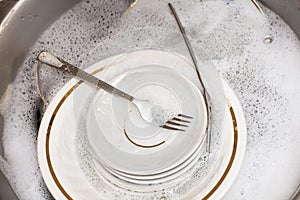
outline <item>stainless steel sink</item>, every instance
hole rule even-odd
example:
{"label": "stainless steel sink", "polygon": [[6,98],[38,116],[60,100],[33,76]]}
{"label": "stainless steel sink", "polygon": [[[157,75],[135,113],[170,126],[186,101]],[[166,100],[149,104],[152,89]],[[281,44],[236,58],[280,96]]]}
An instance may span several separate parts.
{"label": "stainless steel sink", "polygon": [[[0,97],[3,95],[9,83],[13,82],[15,78],[18,69],[22,64],[28,51],[31,46],[45,29],[63,13],[74,5],[80,1],[78,0],[18,0],[0,0],[0,24],[1,22],[0,31]],[[300,0],[262,0],[261,2],[281,16],[288,23],[298,36],[300,36]],[[0,171],[0,200],[13,200],[17,198],[10,188],[8,183],[2,173]],[[35,11],[39,16],[38,20],[20,22],[21,15]],[[0,155],[3,155],[2,141],[1,143],[3,124],[3,116],[0,115]]]}

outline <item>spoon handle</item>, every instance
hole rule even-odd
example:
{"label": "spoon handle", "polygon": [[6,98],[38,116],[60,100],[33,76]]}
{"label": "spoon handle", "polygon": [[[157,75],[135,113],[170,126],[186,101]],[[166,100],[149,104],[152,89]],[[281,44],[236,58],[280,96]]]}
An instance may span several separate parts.
{"label": "spoon handle", "polygon": [[91,84],[100,88],[112,94],[126,99],[130,101],[131,101],[135,98],[134,97],[124,92],[104,81],[100,79],[99,79],[92,75],[67,62],[62,59],[57,57],[50,53],[45,51],[43,51],[37,56],[37,60],[40,62],[56,68],[68,73],[75,77],[79,78],[81,80]]}

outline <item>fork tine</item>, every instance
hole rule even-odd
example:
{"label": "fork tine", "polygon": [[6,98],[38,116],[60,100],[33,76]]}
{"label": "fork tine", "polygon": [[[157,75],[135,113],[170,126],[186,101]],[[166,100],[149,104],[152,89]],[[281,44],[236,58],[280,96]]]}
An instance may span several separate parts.
{"label": "fork tine", "polygon": [[172,125],[184,127],[189,127],[187,125],[174,122],[173,122],[169,120],[169,121],[166,122],[166,124],[171,124]]}
{"label": "fork tine", "polygon": [[162,128],[170,130],[181,131],[185,132],[185,129],[184,131],[183,127],[187,128],[189,126],[183,123],[192,123],[189,121],[181,118],[193,119],[193,117],[187,115],[181,114],[179,114],[175,117],[174,117],[171,119],[165,122],[165,124],[160,126]]}
{"label": "fork tine", "polygon": [[190,121],[185,120],[175,117],[173,117],[172,120],[173,120],[186,123],[190,123]]}
{"label": "fork tine", "polygon": [[182,114],[178,114],[178,116],[190,119],[193,119],[193,117],[186,115]]}
{"label": "fork tine", "polygon": [[180,131],[185,132],[185,130],[173,127],[166,125],[162,125],[159,127],[166,129],[177,131]]}

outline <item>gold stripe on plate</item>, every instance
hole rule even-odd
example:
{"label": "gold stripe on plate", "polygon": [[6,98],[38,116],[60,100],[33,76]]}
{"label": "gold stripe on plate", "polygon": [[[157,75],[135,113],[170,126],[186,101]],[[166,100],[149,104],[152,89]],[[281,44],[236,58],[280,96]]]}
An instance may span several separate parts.
{"label": "gold stripe on plate", "polygon": [[[68,200],[73,200],[73,198],[69,195],[61,184],[56,175],[50,158],[50,139],[51,129],[57,113],[61,107],[62,105],[69,96],[79,85],[83,83],[83,81],[80,81],[77,83],[65,94],[56,107],[50,119],[47,131],[46,140],[46,157],[49,170],[54,181],[58,188],[62,193]],[[105,69],[102,67],[91,73],[94,75]]]}
{"label": "gold stripe on plate", "polygon": [[228,105],[232,119],[234,133],[234,137],[233,148],[231,155],[230,160],[222,176],[217,183],[213,188],[203,199],[204,200],[206,200],[210,198],[213,194],[220,186],[225,179],[231,168],[235,157],[236,155],[237,146],[238,140],[238,128],[235,113],[232,106],[230,105]]}

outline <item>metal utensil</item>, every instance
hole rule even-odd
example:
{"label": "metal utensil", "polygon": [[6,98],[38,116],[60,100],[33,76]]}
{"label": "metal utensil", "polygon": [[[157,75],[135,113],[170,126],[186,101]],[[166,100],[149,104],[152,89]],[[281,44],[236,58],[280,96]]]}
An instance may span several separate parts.
{"label": "metal utensil", "polygon": [[[150,123],[153,121],[152,112],[153,105],[147,100],[142,100],[135,98],[126,92],[122,91],[115,87],[100,79],[99,79],[92,75],[67,62],[62,59],[57,57],[50,53],[45,51],[41,51],[37,57],[38,61],[47,65],[61,70],[70,74],[75,77],[79,78],[81,80],[91,84],[100,88],[107,92],[125,99],[131,102],[135,105],[139,112],[142,118],[146,121]],[[178,114],[177,116],[169,120],[165,124],[158,126],[165,129],[177,131],[184,131],[188,126],[192,117],[187,115],[182,114]]]}
{"label": "metal utensil", "polygon": [[209,97],[206,89],[204,84],[200,73],[198,69],[198,63],[194,52],[191,46],[190,42],[188,38],[185,30],[174,8],[172,4],[170,3],[168,3],[169,6],[173,15],[174,15],[176,21],[182,35],[191,57],[197,74],[199,81],[203,89],[203,95],[207,112],[207,125],[206,129],[207,139],[207,151],[210,152],[211,148],[211,140],[210,121],[211,113],[210,111],[211,109],[208,102]]}
{"label": "metal utensil", "polygon": [[300,198],[300,186],[299,184],[296,190],[290,198],[289,200],[299,200]]}

